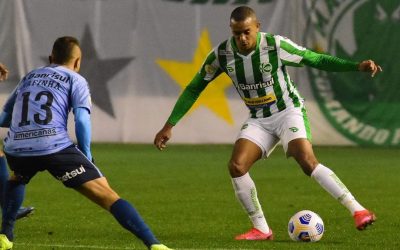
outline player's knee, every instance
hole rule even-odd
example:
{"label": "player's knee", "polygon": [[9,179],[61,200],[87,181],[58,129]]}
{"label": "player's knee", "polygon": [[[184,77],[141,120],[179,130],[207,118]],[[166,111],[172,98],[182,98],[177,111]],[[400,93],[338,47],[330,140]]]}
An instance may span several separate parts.
{"label": "player's knee", "polygon": [[77,189],[77,190],[90,199],[103,208],[107,210],[109,210],[109,209],[114,202],[119,199],[119,195],[109,186],[105,178],[101,179],[97,179],[86,183]]}
{"label": "player's knee", "polygon": [[318,163],[315,157],[311,154],[304,152],[299,152],[295,157],[296,161],[298,162],[301,167],[303,171],[307,176],[311,176],[311,174],[315,168]]}
{"label": "player's knee", "polygon": [[17,183],[26,185],[24,184],[27,184],[29,182],[29,178],[24,178],[24,177],[20,175],[16,175],[12,172],[10,176],[9,177],[8,181],[11,181]]}
{"label": "player's knee", "polygon": [[245,175],[247,172],[246,168],[243,164],[239,162],[234,160],[230,160],[229,164],[228,165],[229,170],[231,177],[239,177]]}
{"label": "player's knee", "polygon": [[109,210],[112,204],[113,204],[120,198],[116,192],[111,189],[110,190],[104,191],[100,194],[98,196],[98,204],[102,207],[107,210]]}

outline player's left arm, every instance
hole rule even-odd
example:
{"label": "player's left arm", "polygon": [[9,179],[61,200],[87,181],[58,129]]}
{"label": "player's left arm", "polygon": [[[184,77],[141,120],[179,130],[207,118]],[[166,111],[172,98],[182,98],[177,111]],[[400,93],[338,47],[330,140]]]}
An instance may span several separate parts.
{"label": "player's left arm", "polygon": [[356,62],[344,59],[329,55],[317,53],[307,49],[304,53],[304,57],[301,63],[308,66],[327,71],[341,72],[346,71],[358,71],[371,73],[371,76],[374,77],[376,73],[382,72],[382,68],[372,60],[367,60],[360,62]]}
{"label": "player's left arm", "polygon": [[377,73],[381,72],[382,68],[372,60],[366,60],[361,62],[357,62],[336,57],[331,55],[318,53],[305,48],[298,45],[287,38],[280,37],[280,55],[282,62],[286,65],[296,66],[300,67],[305,65],[322,70],[336,72],[353,71],[357,71],[370,72],[372,77]]}
{"label": "player's left arm", "polygon": [[374,62],[373,60],[369,59],[370,60],[365,60],[358,64],[358,70],[364,72],[369,72],[371,73],[371,77],[372,77],[376,76],[374,75],[383,71],[382,67]]}

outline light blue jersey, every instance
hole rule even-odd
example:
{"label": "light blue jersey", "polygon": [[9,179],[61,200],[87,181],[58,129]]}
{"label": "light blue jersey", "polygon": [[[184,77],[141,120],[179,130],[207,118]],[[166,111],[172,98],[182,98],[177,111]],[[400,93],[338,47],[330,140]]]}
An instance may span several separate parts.
{"label": "light blue jersey", "polygon": [[88,109],[90,111],[91,105],[91,101],[89,89],[87,81],[79,74],[62,66],[56,65],[50,65],[32,71],[23,78],[7,101],[4,107],[4,111],[12,115],[12,120],[8,134],[4,141],[4,151],[9,154],[15,156],[32,156],[45,155],[57,152],[69,146],[73,143],[68,134],[67,129],[68,115],[71,110],[79,107]]}

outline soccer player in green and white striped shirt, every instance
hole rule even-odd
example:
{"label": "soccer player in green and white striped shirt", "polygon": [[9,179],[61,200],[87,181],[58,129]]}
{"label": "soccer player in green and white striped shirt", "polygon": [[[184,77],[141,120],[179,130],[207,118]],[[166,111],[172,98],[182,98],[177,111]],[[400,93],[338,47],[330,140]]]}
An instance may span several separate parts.
{"label": "soccer player in green and white striped shirt", "polygon": [[265,33],[259,31],[260,24],[255,13],[250,7],[240,6],[233,11],[230,18],[230,25],[233,36],[221,43],[209,53],[202,67],[180,96],[167,122],[155,137],[154,144],[161,150],[166,147],[166,143],[170,139],[173,127],[186,113],[194,103],[202,91],[221,73],[226,73],[232,80],[235,87],[243,101],[250,111],[250,115],[238,135],[229,164],[229,169],[236,196],[249,216],[253,224],[253,228],[249,231],[234,238],[238,240],[273,240],[273,234],[267,223],[258,199],[255,185],[248,172],[253,164],[258,160],[269,155],[273,150],[279,141],[281,141],[287,156],[294,157],[306,175],[311,176],[328,192],[336,199],[340,201],[353,215],[357,229],[362,230],[375,220],[375,215],[360,205],[346,187],[331,170],[318,162],[313,152],[309,124],[303,100],[298,92],[287,71],[288,66],[308,66],[327,71],[359,71],[370,72],[372,76],[381,71],[381,67],[371,60],[360,62],[354,62],[323,54],[319,54],[302,47],[282,36]]}

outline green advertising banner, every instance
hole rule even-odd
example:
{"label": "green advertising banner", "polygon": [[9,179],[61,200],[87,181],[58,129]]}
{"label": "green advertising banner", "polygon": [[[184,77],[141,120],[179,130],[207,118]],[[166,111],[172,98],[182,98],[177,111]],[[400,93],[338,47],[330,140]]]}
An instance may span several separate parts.
{"label": "green advertising banner", "polygon": [[384,0],[379,1],[367,0],[336,1],[328,0],[325,1],[307,1],[307,11],[309,15],[304,40],[309,47],[321,52],[326,52],[340,57],[358,61],[372,59],[382,66],[383,72],[372,78],[367,74],[362,74],[358,72],[346,73],[334,73],[308,69],[312,90],[320,108],[333,127],[350,140],[360,145],[400,146],[400,74],[399,69],[400,61],[399,57],[400,33],[400,1]]}

